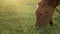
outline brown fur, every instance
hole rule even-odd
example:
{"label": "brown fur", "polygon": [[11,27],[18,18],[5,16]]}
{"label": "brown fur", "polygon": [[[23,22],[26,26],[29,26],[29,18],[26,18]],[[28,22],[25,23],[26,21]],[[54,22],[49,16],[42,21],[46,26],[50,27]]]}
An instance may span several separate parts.
{"label": "brown fur", "polygon": [[44,27],[45,26],[49,23],[51,25],[53,25],[52,18],[54,11],[57,5],[58,6],[60,4],[60,0],[41,0],[40,4],[39,2],[38,4],[38,8],[36,12],[36,26],[40,27]]}

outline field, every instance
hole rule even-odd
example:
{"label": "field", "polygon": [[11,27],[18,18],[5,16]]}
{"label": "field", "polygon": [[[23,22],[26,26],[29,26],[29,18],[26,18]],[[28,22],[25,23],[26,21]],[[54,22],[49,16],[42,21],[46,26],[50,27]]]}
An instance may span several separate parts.
{"label": "field", "polygon": [[[0,34],[60,34],[60,13],[55,10],[55,12],[53,16],[54,26],[50,27],[52,26],[47,26],[46,28],[40,29],[38,30],[35,26],[35,19],[36,21],[35,16],[36,6],[38,1],[36,0],[0,0]],[[56,8],[60,9],[59,7]]]}

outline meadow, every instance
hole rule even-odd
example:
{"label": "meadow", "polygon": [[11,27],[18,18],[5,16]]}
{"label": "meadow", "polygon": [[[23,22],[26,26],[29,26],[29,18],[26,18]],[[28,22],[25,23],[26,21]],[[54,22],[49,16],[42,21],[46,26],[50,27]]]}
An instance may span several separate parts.
{"label": "meadow", "polygon": [[[50,27],[52,26],[48,26],[45,28],[41,29],[37,29],[35,26],[35,22],[36,18],[35,20],[35,14],[37,3],[39,1],[35,0],[0,0],[0,34],[60,34],[60,13],[55,10],[55,12],[53,16],[54,26]],[[58,7],[58,11],[60,9],[58,5],[57,9]]]}

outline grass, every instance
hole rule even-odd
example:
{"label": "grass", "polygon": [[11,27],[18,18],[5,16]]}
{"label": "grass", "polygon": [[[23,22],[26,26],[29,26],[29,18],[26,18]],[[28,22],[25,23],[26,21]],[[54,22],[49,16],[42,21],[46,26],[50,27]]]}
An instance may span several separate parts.
{"label": "grass", "polygon": [[[35,26],[35,13],[37,2],[37,0],[32,0],[34,1],[30,0],[0,0],[0,34],[60,34],[60,20],[59,22],[60,18],[59,14],[60,15],[59,13],[55,11],[53,18],[53,20],[55,24],[55,25],[51,27],[49,26],[45,27],[47,28],[37,30]],[[1,3],[2,3],[2,4],[1,5]],[[59,7],[58,6],[58,8],[59,8]]]}

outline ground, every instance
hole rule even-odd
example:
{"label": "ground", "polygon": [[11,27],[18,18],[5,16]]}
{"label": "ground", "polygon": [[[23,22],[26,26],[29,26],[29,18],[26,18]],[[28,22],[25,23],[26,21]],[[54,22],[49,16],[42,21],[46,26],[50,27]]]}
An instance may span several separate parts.
{"label": "ground", "polygon": [[[0,0],[0,34],[60,34],[60,12],[59,14],[56,10],[53,16],[54,26],[50,27],[52,26],[47,26],[46,28],[40,29],[38,30],[35,26],[35,22],[36,18],[35,20],[35,14],[37,3],[39,1],[35,0]],[[57,7],[58,9],[60,8],[58,7]]]}

